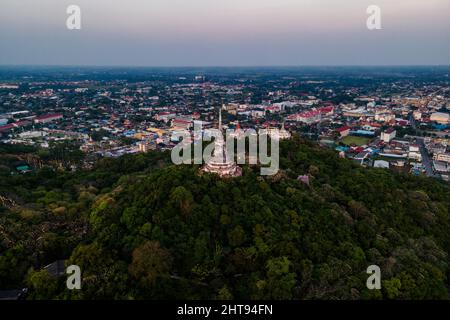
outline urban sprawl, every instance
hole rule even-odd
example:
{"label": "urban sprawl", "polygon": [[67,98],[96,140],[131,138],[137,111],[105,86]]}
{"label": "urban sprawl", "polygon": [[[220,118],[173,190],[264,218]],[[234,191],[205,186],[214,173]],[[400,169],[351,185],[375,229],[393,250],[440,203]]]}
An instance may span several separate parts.
{"label": "urban sprawl", "polygon": [[[76,170],[90,167],[96,159],[157,150],[171,150],[178,142],[173,133],[185,130],[193,130],[195,122],[205,129],[218,127],[219,107],[222,114],[223,129],[234,129],[238,132],[245,129],[266,130],[279,129],[279,138],[286,139],[298,134],[336,151],[340,157],[351,159],[363,166],[381,168],[450,180],[450,93],[448,73],[438,80],[432,77],[408,76],[391,77],[362,75],[345,77],[325,75],[322,80],[320,74],[304,75],[270,72],[253,75],[250,71],[233,73],[209,71],[204,73],[159,71],[151,76],[131,77],[132,71],[123,72],[128,76],[116,76],[83,78],[82,74],[73,73],[65,79],[53,77],[23,76],[0,80],[0,135],[2,144],[30,145],[40,149],[48,149],[59,143],[65,143],[81,151],[85,155],[81,164],[69,163],[67,169]],[[27,173],[43,164],[24,159],[15,166],[13,174]],[[61,161],[60,166],[68,165]]]}

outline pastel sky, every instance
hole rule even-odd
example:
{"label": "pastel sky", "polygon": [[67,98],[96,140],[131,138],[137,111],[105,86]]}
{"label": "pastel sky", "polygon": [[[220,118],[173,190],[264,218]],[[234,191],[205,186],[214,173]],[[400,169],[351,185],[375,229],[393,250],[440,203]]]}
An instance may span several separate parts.
{"label": "pastel sky", "polygon": [[[89,65],[164,66],[252,66],[287,65],[450,65],[450,0],[68,0],[0,0],[0,64]],[[82,30],[68,30],[66,26],[66,8],[72,4],[80,5],[82,16]],[[382,30],[369,31],[366,26],[367,6],[377,4],[382,10]]]}

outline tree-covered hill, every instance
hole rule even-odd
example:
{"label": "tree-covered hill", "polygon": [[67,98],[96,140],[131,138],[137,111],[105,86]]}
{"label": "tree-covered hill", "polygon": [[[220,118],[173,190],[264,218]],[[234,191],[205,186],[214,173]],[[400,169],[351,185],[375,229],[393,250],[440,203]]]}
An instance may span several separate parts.
{"label": "tree-covered hill", "polygon": [[[24,176],[5,176],[1,178],[0,195],[15,202],[5,202],[0,212],[0,288],[30,287],[29,298],[90,299],[357,299],[417,299],[449,297],[449,274],[450,226],[449,219],[450,187],[447,183],[433,179],[397,174],[381,169],[362,168],[345,159],[339,159],[333,151],[324,150],[297,137],[281,144],[280,173],[272,177],[261,177],[257,167],[245,167],[243,178],[221,179],[215,175],[198,174],[198,167],[170,165],[168,154],[156,153],[101,160],[92,171],[73,173],[58,173],[48,169]],[[65,279],[53,279],[42,267],[58,259],[68,259],[67,264],[80,265],[82,272],[82,290],[69,291],[65,287]],[[382,275],[382,290],[367,290],[367,267],[374,264],[380,266]],[[310,186],[297,180],[298,175],[310,175]]]}

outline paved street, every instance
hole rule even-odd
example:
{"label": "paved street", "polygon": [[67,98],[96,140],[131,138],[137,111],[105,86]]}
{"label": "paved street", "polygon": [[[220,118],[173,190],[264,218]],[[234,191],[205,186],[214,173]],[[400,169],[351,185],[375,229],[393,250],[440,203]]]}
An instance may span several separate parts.
{"label": "paved street", "polygon": [[[431,160],[428,154],[427,150],[425,146],[424,139],[423,137],[416,136],[417,142],[419,146],[422,158],[422,162],[424,166],[426,171],[426,175],[429,177],[437,177],[433,170],[433,165]],[[418,131],[416,123],[414,118],[411,113],[410,117],[410,121],[412,128],[416,130],[416,132]]]}
{"label": "paved street", "polygon": [[426,170],[426,172],[427,176],[431,177],[435,177],[438,175],[435,175],[432,166],[432,162],[425,147],[424,140],[422,137],[417,137],[417,141],[419,146],[422,158],[422,162]]}

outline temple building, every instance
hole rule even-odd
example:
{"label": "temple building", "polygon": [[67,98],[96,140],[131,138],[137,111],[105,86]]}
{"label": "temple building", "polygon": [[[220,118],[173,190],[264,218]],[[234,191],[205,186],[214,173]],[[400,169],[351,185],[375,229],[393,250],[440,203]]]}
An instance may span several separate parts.
{"label": "temple building", "polygon": [[291,138],[291,136],[290,132],[285,129],[285,125],[283,122],[281,129],[275,128],[270,128],[262,129],[258,132],[261,134],[267,134],[271,136],[273,138],[275,138],[279,140],[283,140]]}
{"label": "temple building", "polygon": [[217,174],[221,177],[237,177],[242,176],[242,168],[236,165],[234,159],[228,159],[227,152],[224,139],[223,140],[222,119],[221,109],[219,112],[219,130],[221,134],[222,132],[222,137],[215,141],[215,148],[213,153],[213,157],[201,168],[202,172],[213,173]]}

